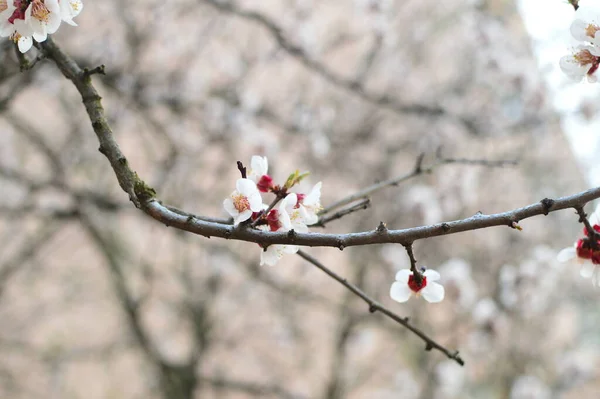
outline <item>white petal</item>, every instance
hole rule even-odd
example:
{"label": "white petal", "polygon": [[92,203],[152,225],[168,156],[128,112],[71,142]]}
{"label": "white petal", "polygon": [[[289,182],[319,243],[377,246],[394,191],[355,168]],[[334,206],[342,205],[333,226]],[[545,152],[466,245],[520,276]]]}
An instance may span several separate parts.
{"label": "white petal", "polygon": [[581,269],[580,272],[580,276],[587,279],[588,278],[592,277],[597,266],[593,264],[594,263],[588,261],[583,264]]}
{"label": "white petal", "polygon": [[420,291],[421,294],[424,299],[431,303],[435,303],[439,302],[443,300],[445,295],[445,290],[443,286],[435,282],[431,282],[427,281],[427,285]]}
{"label": "white petal", "polygon": [[589,40],[593,39],[586,35],[586,29],[588,26],[590,24],[581,19],[575,19],[572,23],[570,29],[570,31],[573,37],[578,40],[583,41],[591,41]]}
{"label": "white petal", "polygon": [[289,193],[285,198],[281,200],[281,205],[280,207],[285,209],[287,212],[291,212],[294,207],[296,206],[297,202],[297,197],[296,193]]}
{"label": "white petal", "polygon": [[409,280],[409,276],[412,275],[412,271],[408,269],[403,269],[399,271],[398,271],[395,277],[395,280],[406,285],[407,285]]}
{"label": "white petal", "polygon": [[233,217],[238,215],[240,213],[239,212],[235,207],[231,198],[226,198],[223,202],[223,204],[224,208],[229,215]]}
{"label": "white petal", "polygon": [[563,248],[558,254],[557,257],[557,261],[561,262],[563,263],[573,259],[576,257],[576,249],[573,247]]}
{"label": "white petal", "polygon": [[251,175],[259,179],[264,175],[268,174],[268,161],[266,157],[252,156],[251,161]]}
{"label": "white petal", "polygon": [[252,212],[251,210],[246,210],[236,215],[231,215],[234,216],[234,225],[238,225],[240,223],[249,219],[251,218]]}
{"label": "white petal", "polygon": [[299,250],[299,246],[291,245],[285,245],[283,251],[284,253],[289,254],[294,254],[298,252]]}
{"label": "white petal", "polygon": [[254,212],[258,212],[262,210],[263,209],[263,205],[262,198],[259,192],[257,191],[258,192],[252,194],[247,197],[250,207],[250,209]]}
{"label": "white petal", "polygon": [[423,274],[426,278],[427,276],[427,281],[429,284],[429,281],[436,281],[440,279],[440,275],[437,271],[430,269],[426,269],[424,273]]}
{"label": "white petal", "polygon": [[273,266],[280,260],[283,255],[284,245],[270,245],[266,250],[262,250],[261,254],[261,258],[260,265],[267,264],[265,265]]}
{"label": "white petal", "polygon": [[398,302],[406,302],[411,296],[412,292],[406,283],[394,282],[390,289],[390,295],[392,299]]}
{"label": "white petal", "polygon": [[300,215],[304,221],[307,225],[312,225],[317,223],[319,219],[319,218],[316,213],[308,209],[303,205],[300,205],[299,208]]}
{"label": "white petal", "polygon": [[238,192],[248,197],[252,194],[257,193],[258,193],[258,190],[255,183],[252,181],[246,178],[241,178],[236,181],[236,188]]}
{"label": "white petal", "polygon": [[23,53],[27,52],[32,46],[33,45],[33,41],[32,37],[26,36],[21,36],[18,41],[18,47],[20,52]]}
{"label": "white petal", "polygon": [[310,193],[303,198],[303,204],[308,207],[313,206],[320,206],[321,189],[322,183],[323,182],[318,182],[312,189]]}

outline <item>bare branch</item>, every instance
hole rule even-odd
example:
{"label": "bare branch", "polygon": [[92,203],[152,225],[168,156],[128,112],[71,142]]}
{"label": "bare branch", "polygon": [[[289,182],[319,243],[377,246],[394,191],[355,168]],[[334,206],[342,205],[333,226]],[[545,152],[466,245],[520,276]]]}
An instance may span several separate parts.
{"label": "bare branch", "polygon": [[464,362],[457,351],[450,351],[429,337],[419,329],[411,325],[408,318],[403,318],[388,309],[362,291],[361,289],[337,274],[310,255],[303,251],[299,251],[298,255],[318,268],[337,281],[369,305],[369,310],[372,314],[377,311],[400,324],[412,332],[424,341],[426,345],[426,350],[435,349],[443,353],[449,358],[454,360],[462,366]]}

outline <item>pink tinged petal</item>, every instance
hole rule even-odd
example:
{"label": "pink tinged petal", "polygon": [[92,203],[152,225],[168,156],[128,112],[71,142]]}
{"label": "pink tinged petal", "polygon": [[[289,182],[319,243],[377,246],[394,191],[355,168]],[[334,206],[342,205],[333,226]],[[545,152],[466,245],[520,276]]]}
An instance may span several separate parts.
{"label": "pink tinged petal", "polygon": [[580,276],[587,279],[587,278],[591,278],[594,274],[596,267],[593,263],[589,262],[585,262],[582,266],[581,270],[580,271]]}
{"label": "pink tinged petal", "polygon": [[440,302],[444,299],[445,293],[445,289],[441,284],[434,282],[429,282],[428,280],[427,284],[420,292],[423,298],[427,301],[431,303],[435,303]]}
{"label": "pink tinged petal", "polygon": [[427,269],[423,274],[426,278],[427,276],[427,281],[428,283],[431,281],[436,281],[440,279],[440,274],[436,271],[431,269]]}
{"label": "pink tinged petal", "polygon": [[563,263],[573,259],[576,257],[576,249],[573,247],[563,248],[558,254],[557,257],[557,261]]}
{"label": "pink tinged petal", "polygon": [[390,297],[394,300],[401,303],[408,301],[412,293],[412,292],[406,283],[394,282],[390,289]]}
{"label": "pink tinged petal", "polygon": [[412,273],[409,269],[401,269],[403,270],[398,271],[395,277],[395,280],[406,285],[408,284],[409,278]]}

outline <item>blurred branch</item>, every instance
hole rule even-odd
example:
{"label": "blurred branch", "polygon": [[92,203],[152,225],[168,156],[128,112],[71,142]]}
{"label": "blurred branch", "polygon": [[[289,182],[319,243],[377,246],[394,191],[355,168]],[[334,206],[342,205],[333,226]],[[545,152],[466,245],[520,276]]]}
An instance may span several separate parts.
{"label": "blurred branch", "polygon": [[11,277],[27,263],[31,259],[36,256],[39,251],[50,241],[59,230],[59,226],[54,223],[43,223],[42,227],[37,232],[27,239],[25,244],[20,252],[7,259],[3,256],[5,259],[0,266],[0,297],[1,297],[7,284]]}
{"label": "blurred branch", "polygon": [[412,178],[425,174],[431,174],[437,167],[449,164],[458,164],[477,165],[491,167],[513,166],[519,163],[515,160],[506,160],[492,161],[480,159],[463,159],[443,158],[438,150],[437,157],[437,161],[433,164],[427,167],[422,166],[424,155],[423,153],[418,156],[412,171],[404,175],[376,183],[366,188],[339,200],[320,211],[320,215],[324,215],[340,207],[365,198],[385,188],[398,185]]}
{"label": "blurred branch", "polygon": [[[230,3],[225,3],[218,0],[201,0],[219,10],[259,24],[269,32],[284,51],[298,60],[309,69],[318,74],[328,82],[351,92],[371,104],[391,110],[399,115],[411,114],[429,117],[449,117],[456,120],[472,133],[478,133],[473,121],[468,120],[464,117],[452,114],[447,110],[439,106],[419,104],[404,104],[386,94],[378,94],[369,92],[361,81],[363,77],[359,74],[358,79],[348,79],[338,75],[323,63],[313,59],[299,46],[293,43],[284,36],[282,28],[274,21],[265,15],[251,11],[243,10]],[[367,61],[364,69],[368,71],[370,63],[367,56]],[[374,46],[372,58],[377,53],[377,46]]]}
{"label": "blurred branch", "polygon": [[462,366],[465,363],[459,355],[458,351],[452,352],[436,342],[410,323],[408,318],[402,318],[385,307],[369,296],[356,286],[337,274],[310,255],[301,250],[297,254],[318,268],[337,281],[369,305],[369,312],[373,313],[378,311],[393,320],[405,327],[424,341],[426,345],[425,350],[430,350],[435,349],[441,352],[451,359],[455,361]]}
{"label": "blurred branch", "polygon": [[302,399],[304,396],[293,394],[287,391],[279,385],[271,384],[261,384],[253,382],[248,382],[224,378],[219,376],[215,377],[211,376],[200,376],[199,381],[203,384],[207,384],[216,389],[224,389],[234,391],[242,392],[247,395],[263,398],[269,396],[273,396],[285,399]]}

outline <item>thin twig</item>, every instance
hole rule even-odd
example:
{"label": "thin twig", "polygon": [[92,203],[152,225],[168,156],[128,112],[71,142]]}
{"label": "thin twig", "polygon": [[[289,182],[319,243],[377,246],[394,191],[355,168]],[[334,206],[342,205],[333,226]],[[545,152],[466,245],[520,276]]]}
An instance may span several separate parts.
{"label": "thin twig", "polygon": [[351,203],[361,199],[366,198],[381,190],[391,186],[396,186],[410,179],[420,175],[432,173],[437,167],[450,164],[459,164],[476,165],[490,167],[500,167],[517,165],[517,160],[500,160],[494,161],[479,159],[464,159],[442,158],[438,157],[437,161],[431,165],[426,167],[422,166],[424,155],[422,152],[417,158],[413,170],[407,174],[380,182],[372,185],[339,200],[321,210],[319,214],[324,215],[340,207]]}
{"label": "thin twig", "polygon": [[308,227],[325,227],[326,224],[330,222],[341,218],[352,213],[369,208],[371,204],[371,200],[368,198],[366,198],[361,201],[346,208],[344,208],[332,214],[319,217],[318,222]]}
{"label": "thin twig", "polygon": [[315,258],[300,249],[298,255],[318,268],[334,279],[364,301],[369,307],[369,313],[379,312],[402,325],[420,338],[425,342],[427,351],[435,349],[443,353],[449,358],[455,360],[459,365],[464,365],[464,361],[460,356],[458,351],[451,351],[439,344],[419,329],[412,325],[407,317],[403,318],[388,309],[372,298],[359,288],[328,268]]}

